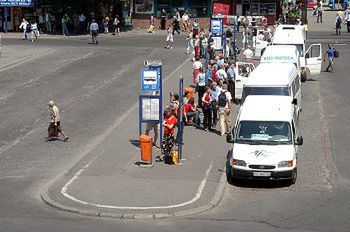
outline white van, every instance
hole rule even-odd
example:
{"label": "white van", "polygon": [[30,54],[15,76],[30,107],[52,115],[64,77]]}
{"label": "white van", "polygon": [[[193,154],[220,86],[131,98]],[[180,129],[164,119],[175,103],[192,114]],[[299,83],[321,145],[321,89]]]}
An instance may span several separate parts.
{"label": "white van", "polygon": [[227,142],[233,143],[227,173],[228,180],[231,181],[236,178],[252,179],[275,180],[285,180],[292,184],[296,183],[297,175],[297,156],[298,146],[303,145],[303,138],[299,135],[297,125],[293,116],[293,107],[290,103],[290,98],[285,96],[249,96],[241,108],[234,128],[231,134],[227,134]]}
{"label": "white van", "polygon": [[295,46],[291,45],[276,45],[274,46],[270,46],[266,47],[261,57],[260,64],[267,63],[291,63],[295,65],[299,72],[299,76],[301,79],[300,54],[298,50]]}
{"label": "white van", "polygon": [[301,72],[301,79],[306,80],[308,75],[315,75],[320,74],[321,70],[322,60],[322,49],[321,44],[313,44],[306,50],[305,46],[306,36],[305,31],[303,27],[299,25],[281,25],[277,27],[271,42],[270,46],[277,45],[294,45],[298,49],[301,59],[300,58]]}
{"label": "white van", "polygon": [[249,78],[244,85],[242,97],[241,104],[245,104],[246,98],[251,95],[268,95],[285,96],[289,96],[289,104],[293,103],[295,107],[295,116],[298,117],[301,110],[301,83],[298,71],[294,64],[290,63],[262,63],[252,72]]}

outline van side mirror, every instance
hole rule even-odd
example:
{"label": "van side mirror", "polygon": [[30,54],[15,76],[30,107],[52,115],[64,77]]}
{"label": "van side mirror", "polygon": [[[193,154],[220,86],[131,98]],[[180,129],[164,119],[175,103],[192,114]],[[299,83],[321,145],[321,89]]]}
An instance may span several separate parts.
{"label": "van side mirror", "polygon": [[292,102],[292,104],[297,105],[298,105],[298,101],[295,97]]}
{"label": "van side mirror", "polygon": [[306,53],[305,56],[305,58],[310,58],[310,54],[308,53]]}
{"label": "van side mirror", "polygon": [[296,141],[296,145],[300,146],[303,145],[303,137],[302,136],[298,136]]}
{"label": "van side mirror", "polygon": [[234,133],[232,129],[232,132],[228,134],[227,134],[226,138],[226,142],[229,143],[234,143]]}

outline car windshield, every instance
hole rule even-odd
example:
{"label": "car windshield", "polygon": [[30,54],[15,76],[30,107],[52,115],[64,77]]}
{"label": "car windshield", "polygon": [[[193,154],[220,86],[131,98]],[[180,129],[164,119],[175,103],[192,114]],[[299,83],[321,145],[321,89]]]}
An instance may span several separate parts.
{"label": "car windshield", "polygon": [[250,143],[273,144],[291,144],[292,140],[290,123],[281,121],[241,121],[237,127],[237,131],[236,142],[238,143],[242,143],[246,142]]}
{"label": "car windshield", "polygon": [[288,87],[244,87],[243,89],[242,102],[244,102],[245,98],[250,95],[271,95],[286,96],[290,96],[289,89]]}

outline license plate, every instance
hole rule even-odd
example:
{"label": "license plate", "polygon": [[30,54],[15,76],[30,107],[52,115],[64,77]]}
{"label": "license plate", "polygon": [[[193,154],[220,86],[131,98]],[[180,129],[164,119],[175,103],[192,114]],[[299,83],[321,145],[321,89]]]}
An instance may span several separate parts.
{"label": "license plate", "polygon": [[253,176],[260,177],[267,177],[271,176],[271,172],[253,172]]}

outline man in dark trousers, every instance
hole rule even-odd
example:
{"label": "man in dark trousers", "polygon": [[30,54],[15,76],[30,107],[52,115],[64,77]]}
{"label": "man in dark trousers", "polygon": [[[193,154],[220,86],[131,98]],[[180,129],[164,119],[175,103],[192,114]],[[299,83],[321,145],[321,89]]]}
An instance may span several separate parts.
{"label": "man in dark trousers", "polygon": [[175,32],[176,30],[179,35],[180,33],[180,25],[178,20],[175,15],[173,18],[173,26],[174,30],[173,31],[173,36]]}

